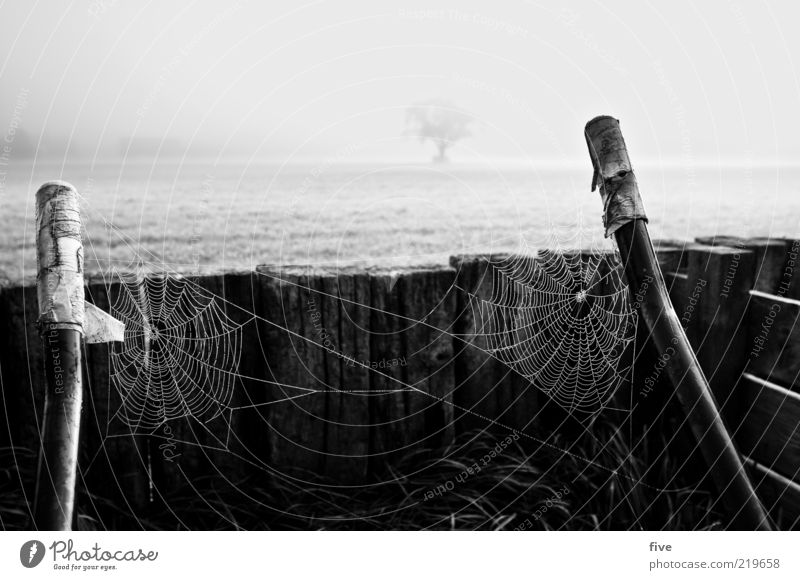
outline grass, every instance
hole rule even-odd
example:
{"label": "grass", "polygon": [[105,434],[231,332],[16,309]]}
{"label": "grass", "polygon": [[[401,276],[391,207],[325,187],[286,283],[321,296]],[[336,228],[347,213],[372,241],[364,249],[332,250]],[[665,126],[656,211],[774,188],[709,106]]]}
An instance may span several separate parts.
{"label": "grass", "polygon": [[[78,497],[78,528],[85,529],[324,530],[687,530],[723,528],[723,517],[713,510],[714,496],[690,477],[680,475],[678,468],[684,459],[678,449],[690,448],[681,444],[668,446],[664,435],[633,451],[611,422],[595,423],[594,436],[572,442],[557,434],[548,441],[559,447],[570,446],[573,456],[547,447],[528,448],[523,439],[513,442],[471,476],[467,470],[506,436],[496,437],[483,433],[466,433],[445,447],[416,450],[396,462],[378,482],[355,491],[328,486],[322,479],[299,490],[276,478],[253,477],[224,488],[218,478],[193,479],[194,490],[187,487],[167,493],[163,501],[135,517],[98,490],[80,490]],[[17,506],[12,525],[23,525],[17,499],[4,495],[4,507]],[[575,458],[575,454],[597,459],[594,466]],[[671,492],[656,489],[667,481]],[[635,483],[643,478],[647,485]]]}

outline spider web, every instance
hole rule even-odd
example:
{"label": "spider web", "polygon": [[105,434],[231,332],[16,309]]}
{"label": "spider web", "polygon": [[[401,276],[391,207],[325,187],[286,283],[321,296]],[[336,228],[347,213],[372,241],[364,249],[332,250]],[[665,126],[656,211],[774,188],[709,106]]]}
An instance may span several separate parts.
{"label": "spider web", "polygon": [[623,364],[623,355],[635,339],[636,313],[631,304],[627,286],[621,278],[617,257],[613,252],[595,249],[588,251],[542,250],[533,258],[528,251],[507,258],[489,261],[486,279],[491,285],[488,299],[469,293],[469,301],[477,334],[485,337],[489,353],[521,375],[572,414],[593,415],[607,407],[612,396],[631,369],[632,363]]}
{"label": "spider web", "polygon": [[171,275],[144,276],[139,271],[135,274],[119,274],[121,289],[110,313],[126,324],[124,342],[112,346],[110,362],[110,380],[121,396],[122,404],[116,415],[135,431],[156,429],[172,419],[192,417],[203,423],[212,420],[228,408],[233,394],[242,346],[241,326],[230,320],[213,295],[185,278]]}
{"label": "spider web", "polygon": [[[135,260],[158,273],[125,275],[112,268],[111,283],[119,279],[121,288],[109,312],[126,324],[125,342],[113,345],[110,362],[111,382],[123,401],[116,413],[131,429],[131,433],[149,432],[161,440],[230,454],[256,468],[275,473],[274,466],[252,458],[250,450],[227,446],[232,436],[232,414],[239,410],[320,395],[334,387],[308,388],[239,374],[243,325],[258,319],[292,335],[292,331],[201,287],[195,279],[182,277],[158,256],[137,244],[111,223],[104,222],[130,250]],[[600,252],[542,251],[534,258],[523,240],[524,250],[515,257],[491,263],[492,291],[488,300],[469,295],[478,331],[487,334],[489,348],[485,350],[538,387],[572,412],[601,411],[627,371],[620,366],[624,350],[634,338],[635,315],[612,255]],[[267,402],[233,406],[234,388],[242,378],[300,392]],[[494,418],[484,416],[388,375],[384,375],[396,388],[384,392],[348,391],[354,396],[375,396],[403,392],[434,399],[508,430],[516,431]],[[194,430],[156,434],[173,420],[188,418],[198,421],[205,429],[218,430],[207,423],[220,415],[228,437],[201,438]],[[524,430],[518,433],[528,440],[618,476],[618,471]],[[237,309],[251,318],[239,325],[226,315],[227,308]],[[313,348],[329,349],[311,338],[295,335]],[[379,312],[420,324],[427,324],[390,311]],[[302,288],[340,301],[345,299],[310,288]],[[302,484],[277,472],[292,488]],[[550,240],[535,247],[560,247]],[[375,310],[372,305],[353,302],[353,306]],[[123,434],[106,434],[106,438],[127,437]],[[570,300],[582,306],[569,309]],[[582,330],[570,328],[578,320]],[[150,447],[146,457],[150,474]],[[640,480],[621,476],[651,488]],[[365,366],[370,373],[385,374]],[[455,339],[464,336],[445,332]]]}

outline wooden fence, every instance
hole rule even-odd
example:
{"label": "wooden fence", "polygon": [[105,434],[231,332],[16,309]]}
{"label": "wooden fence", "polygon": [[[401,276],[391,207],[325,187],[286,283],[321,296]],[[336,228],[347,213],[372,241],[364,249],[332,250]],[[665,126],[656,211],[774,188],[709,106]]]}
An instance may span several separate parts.
{"label": "wooden fence", "polygon": [[699,238],[693,243],[660,241],[659,253],[673,304],[683,323],[740,451],[745,457],[758,493],[775,518],[788,528],[796,528],[800,521],[800,327],[797,323],[800,308],[800,240],[719,236],[715,238]]}
{"label": "wooden fence", "polygon": [[[399,269],[326,269],[307,267],[258,267],[256,271],[195,278],[190,280],[220,298],[228,318],[241,326],[243,348],[230,412],[202,425],[191,419],[174,420],[150,434],[135,434],[115,415],[123,400],[110,381],[109,345],[88,345],[85,372],[85,402],[79,472],[86,487],[113,489],[133,513],[147,503],[168,503],[167,495],[201,477],[215,476],[230,482],[279,475],[298,482],[319,480],[320,476],[339,485],[359,485],[382,476],[395,459],[420,446],[432,447],[450,442],[457,433],[475,429],[525,429],[533,419],[563,423],[566,414],[520,376],[490,356],[465,292],[486,297],[491,287],[490,262],[498,256],[456,256],[447,267]],[[688,334],[765,502],[784,527],[796,527],[800,516],[800,381],[796,378],[800,370],[800,280],[792,279],[800,241],[719,238],[691,243],[660,241],[658,252],[676,311],[684,318]],[[0,377],[2,381],[2,410],[8,424],[0,445],[36,448],[42,404],[42,353],[35,322],[38,315],[35,286],[14,286],[0,290]],[[88,282],[87,297],[106,310],[123,290],[120,283]],[[312,396],[294,397],[311,391],[321,391]]]}

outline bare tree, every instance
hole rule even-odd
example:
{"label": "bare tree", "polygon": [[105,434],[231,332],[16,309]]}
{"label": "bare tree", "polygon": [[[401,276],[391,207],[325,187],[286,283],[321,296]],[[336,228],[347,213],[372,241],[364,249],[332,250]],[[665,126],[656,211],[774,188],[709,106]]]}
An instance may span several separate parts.
{"label": "bare tree", "polygon": [[406,117],[407,127],[406,134],[418,137],[422,143],[429,139],[437,146],[438,154],[433,160],[437,162],[447,161],[446,151],[460,140],[471,135],[468,127],[475,121],[472,116],[449,101],[441,99],[433,99],[418,103],[408,108]]}

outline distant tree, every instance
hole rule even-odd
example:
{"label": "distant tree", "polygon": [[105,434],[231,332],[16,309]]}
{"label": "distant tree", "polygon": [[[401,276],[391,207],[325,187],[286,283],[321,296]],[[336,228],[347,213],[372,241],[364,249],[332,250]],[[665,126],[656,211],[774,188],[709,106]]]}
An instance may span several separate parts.
{"label": "distant tree", "polygon": [[406,118],[407,127],[406,134],[418,137],[422,143],[428,140],[432,141],[437,148],[439,154],[434,157],[434,161],[439,162],[447,161],[446,151],[462,139],[471,135],[469,127],[475,120],[470,114],[456,106],[451,102],[441,99],[434,99],[417,103],[408,108]]}

